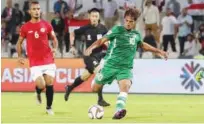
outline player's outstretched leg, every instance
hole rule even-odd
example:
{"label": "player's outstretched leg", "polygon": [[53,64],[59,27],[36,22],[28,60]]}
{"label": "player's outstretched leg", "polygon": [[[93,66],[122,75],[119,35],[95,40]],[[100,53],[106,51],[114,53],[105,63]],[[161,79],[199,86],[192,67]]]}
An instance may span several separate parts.
{"label": "player's outstretched leg", "polygon": [[126,113],[127,112],[125,108],[126,104],[126,102],[128,94],[129,89],[131,85],[131,81],[129,80],[125,80],[127,79],[119,81],[120,94],[118,95],[116,105],[116,111],[113,117],[113,119],[123,119],[121,118],[125,117]]}
{"label": "player's outstretched leg", "polygon": [[46,113],[50,115],[54,115],[54,113],[52,109],[52,105],[53,101],[54,91],[53,86],[54,78],[48,75],[44,75],[44,77],[46,84],[46,101],[47,99]]}
{"label": "player's outstretched leg", "polygon": [[36,100],[37,104],[41,104],[42,102],[41,93],[45,88],[45,81],[43,77],[41,76],[40,76],[36,79],[35,80],[36,86],[35,90],[36,88]]}
{"label": "player's outstretched leg", "polygon": [[101,89],[98,90],[98,105],[103,106],[103,107],[110,106],[110,104],[106,102],[103,98],[103,87],[102,85]]}
{"label": "player's outstretched leg", "polygon": [[77,77],[72,85],[67,85],[65,88],[65,93],[64,97],[65,101],[68,101],[70,93],[71,93],[73,89],[80,85],[84,82],[81,78],[81,76]]}
{"label": "player's outstretched leg", "polygon": [[200,70],[196,75],[196,79],[198,82],[201,81],[202,78],[204,78],[204,70]]}
{"label": "player's outstretched leg", "polygon": [[81,76],[77,77],[72,85],[67,85],[65,88],[65,93],[64,97],[65,101],[68,101],[70,93],[71,93],[73,89],[82,84],[84,81],[88,80],[88,79],[92,74],[86,69],[85,69]]}

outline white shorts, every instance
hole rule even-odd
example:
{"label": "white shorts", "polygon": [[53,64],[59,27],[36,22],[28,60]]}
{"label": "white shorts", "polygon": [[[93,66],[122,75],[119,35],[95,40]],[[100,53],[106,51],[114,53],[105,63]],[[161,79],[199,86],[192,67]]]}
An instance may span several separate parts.
{"label": "white shorts", "polygon": [[34,66],[30,68],[31,74],[33,81],[34,81],[39,77],[44,75],[42,74],[46,74],[54,78],[55,77],[56,65],[54,64],[50,64],[46,65]]}

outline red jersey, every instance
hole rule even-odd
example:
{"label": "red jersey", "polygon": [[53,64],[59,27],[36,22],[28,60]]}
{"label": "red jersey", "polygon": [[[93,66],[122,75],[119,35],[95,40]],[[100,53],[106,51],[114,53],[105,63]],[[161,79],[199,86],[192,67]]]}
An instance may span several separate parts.
{"label": "red jersey", "polygon": [[54,59],[53,54],[49,45],[48,36],[49,33],[50,35],[53,31],[52,26],[47,22],[43,20],[40,21],[36,23],[29,22],[25,23],[21,28],[20,35],[21,36],[25,38],[26,38],[26,47],[28,55],[28,57],[30,64],[31,68],[33,66],[36,66],[50,64],[54,63]]}

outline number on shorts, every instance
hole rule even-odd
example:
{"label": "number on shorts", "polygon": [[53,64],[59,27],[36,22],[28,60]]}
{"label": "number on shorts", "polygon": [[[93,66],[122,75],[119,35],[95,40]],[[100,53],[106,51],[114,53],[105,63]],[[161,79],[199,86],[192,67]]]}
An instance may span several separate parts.
{"label": "number on shorts", "polygon": [[97,74],[97,78],[100,82],[103,78],[103,75],[100,73]]}
{"label": "number on shorts", "polygon": [[36,31],[34,35],[37,40],[39,37],[39,35],[37,31]]}

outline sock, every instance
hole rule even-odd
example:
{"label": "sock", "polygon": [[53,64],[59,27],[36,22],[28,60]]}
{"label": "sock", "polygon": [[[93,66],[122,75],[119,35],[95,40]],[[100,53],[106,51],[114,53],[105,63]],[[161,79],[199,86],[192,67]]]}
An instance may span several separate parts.
{"label": "sock", "polygon": [[68,87],[71,92],[75,87],[76,87],[83,83],[84,82],[81,78],[80,76],[76,78],[73,84]]}
{"label": "sock", "polygon": [[102,101],[103,99],[103,95],[102,94],[103,86],[98,92],[98,101]]}
{"label": "sock", "polygon": [[125,108],[127,97],[128,94],[125,92],[120,92],[120,93],[117,98],[116,107],[117,112],[118,111]]}
{"label": "sock", "polygon": [[46,93],[47,105],[47,109],[51,109],[52,104],[53,100],[54,90],[53,89],[53,85],[49,86],[46,86]]}
{"label": "sock", "polygon": [[37,95],[38,94],[42,94],[40,93],[44,90],[43,89],[39,89],[37,86],[35,87]]}

